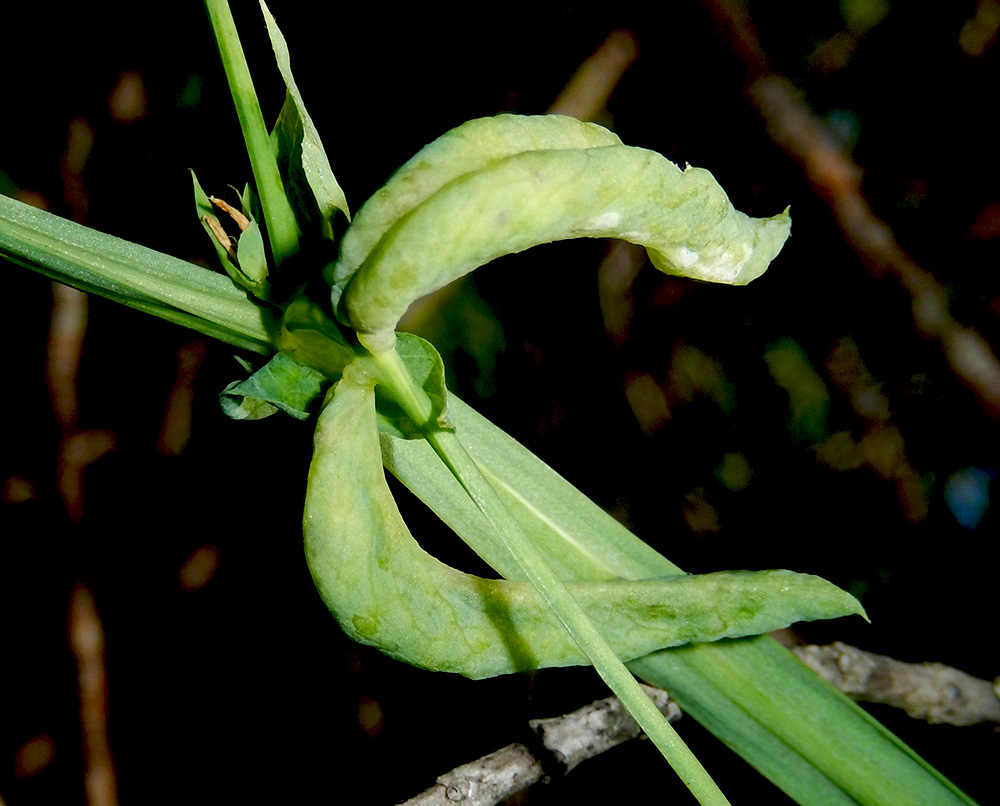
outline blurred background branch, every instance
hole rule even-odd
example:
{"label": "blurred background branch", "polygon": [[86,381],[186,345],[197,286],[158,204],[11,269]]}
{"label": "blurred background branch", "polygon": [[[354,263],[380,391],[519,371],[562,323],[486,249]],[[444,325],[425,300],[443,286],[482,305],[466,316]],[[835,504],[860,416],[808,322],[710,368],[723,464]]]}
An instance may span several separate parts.
{"label": "blurred background branch", "polygon": [[[745,94],[761,113],[770,138],[800,166],[815,193],[826,202],[846,241],[857,253],[874,278],[892,277],[909,295],[914,326],[921,335],[937,343],[957,377],[970,389],[994,419],[1000,416],[1000,363],[990,345],[976,329],[960,325],[949,312],[947,291],[931,272],[918,265],[899,244],[891,228],[876,215],[861,189],[862,171],[809,107],[800,91],[785,77],[774,72],[746,6],[738,0],[704,0],[715,18],[716,26],[732,49],[743,61],[746,77]],[[975,28],[991,25],[993,3],[984,2],[977,11]]]}
{"label": "blurred background branch", "polygon": [[902,709],[912,718],[959,726],[975,725],[984,722],[1000,723],[1000,699],[997,695],[994,683],[974,677],[962,671],[940,663],[906,663],[835,641],[829,646],[796,646],[791,649],[802,661],[836,687],[855,700],[883,704]]}

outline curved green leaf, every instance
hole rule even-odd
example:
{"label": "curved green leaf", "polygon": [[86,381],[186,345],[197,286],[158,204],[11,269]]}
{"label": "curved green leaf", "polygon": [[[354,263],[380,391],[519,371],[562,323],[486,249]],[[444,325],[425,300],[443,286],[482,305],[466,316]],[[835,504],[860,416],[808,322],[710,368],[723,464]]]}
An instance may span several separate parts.
{"label": "curved green leaf", "polygon": [[[969,805],[972,801],[872,717],[815,674],[767,635],[736,641],[680,647],[631,661],[628,667],[646,681],[670,691],[686,711],[800,803],[826,806]],[[447,406],[459,438],[531,539],[566,579],[634,578],[675,573],[680,569],[630,532],[518,442],[452,395]],[[516,563],[504,554],[479,551],[478,534],[487,534],[489,528],[477,508],[460,497],[461,489],[426,443],[381,435],[384,465],[505,576],[518,574]]]}
{"label": "curved green leaf", "polygon": [[[373,376],[367,374],[363,361],[348,366],[318,422],[306,500],[304,527],[307,560],[320,593],[348,635],[411,664],[481,678],[532,668],[585,664],[587,658],[530,583],[484,579],[450,568],[423,551],[407,530],[386,483],[378,450]],[[819,578],[784,571],[738,572],[634,581],[616,580],[600,583],[572,583],[569,590],[622,658],[631,659],[661,647],[745,635],[782,627],[794,621],[862,612],[854,598]]]}
{"label": "curved green leaf", "polygon": [[744,284],[758,277],[780,250],[791,228],[787,212],[768,219],[752,219],[735,210],[709,172],[694,168],[681,169],[655,152],[620,145],[558,150],[531,150],[491,161],[444,184],[389,227],[347,283],[337,309],[371,350],[380,351],[392,348],[396,323],[412,302],[497,257],[556,240],[581,237],[618,238],[645,246],[654,265],[662,271],[708,281]]}
{"label": "curved green leaf", "polygon": [[338,260],[330,272],[333,305],[336,310],[344,288],[385,233],[405,215],[453,180],[509,156],[527,151],[578,149],[622,144],[616,134],[600,126],[563,116],[524,116],[504,114],[469,121],[449,131],[426,146],[396,171],[386,184],[364,203],[343,239]]}

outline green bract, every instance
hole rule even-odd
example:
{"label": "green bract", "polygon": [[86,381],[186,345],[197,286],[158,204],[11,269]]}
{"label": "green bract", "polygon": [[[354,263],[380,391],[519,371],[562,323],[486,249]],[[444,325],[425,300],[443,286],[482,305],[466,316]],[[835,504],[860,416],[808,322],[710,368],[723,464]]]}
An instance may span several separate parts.
{"label": "green bract", "polygon": [[[412,302],[497,257],[547,242],[580,237],[617,238],[645,246],[655,267],[665,272],[710,281],[744,285],[759,276],[779,251],[790,231],[788,211],[768,219],[752,219],[735,210],[709,172],[694,168],[681,169],[654,151],[601,142],[594,125],[558,117],[520,119],[503,116],[467,123],[421,150],[358,215],[356,235],[345,236],[340,259],[333,269],[333,300],[341,320],[355,328],[364,344],[375,352],[392,348],[396,323]],[[472,137],[486,133],[478,148],[471,147]],[[544,131],[544,137],[535,135],[534,124]]]}

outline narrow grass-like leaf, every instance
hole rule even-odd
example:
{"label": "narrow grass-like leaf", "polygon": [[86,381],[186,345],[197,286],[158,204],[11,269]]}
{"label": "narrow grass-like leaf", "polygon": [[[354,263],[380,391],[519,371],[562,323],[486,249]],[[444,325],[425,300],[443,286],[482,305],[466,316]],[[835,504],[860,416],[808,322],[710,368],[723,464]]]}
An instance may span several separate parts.
{"label": "narrow grass-like leaf", "polygon": [[[811,806],[901,806],[967,806],[973,802],[869,715],[818,677],[769,637],[761,637],[664,651],[629,663],[630,668],[649,682],[669,690],[684,709],[799,802]],[[459,438],[510,509],[553,566],[569,579],[632,578],[676,572],[678,568],[646,545],[521,445],[452,395],[448,407]],[[474,506],[462,501],[459,487],[426,444],[381,435],[384,465],[462,535],[488,529]],[[511,558],[501,552],[484,557],[505,576],[521,577]]]}
{"label": "narrow grass-like leaf", "polygon": [[88,228],[0,195],[0,256],[39,272],[55,280],[120,302],[219,339],[235,346],[266,354],[273,352],[265,310],[253,303],[228,277],[156,251]]}

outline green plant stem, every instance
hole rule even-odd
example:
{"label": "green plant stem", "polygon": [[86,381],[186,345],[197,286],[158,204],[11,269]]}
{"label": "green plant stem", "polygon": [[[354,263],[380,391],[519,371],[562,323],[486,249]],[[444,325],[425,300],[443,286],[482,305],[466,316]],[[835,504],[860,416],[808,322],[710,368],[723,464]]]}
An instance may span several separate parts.
{"label": "green plant stem", "polygon": [[286,194],[243,50],[236,29],[234,20],[227,0],[204,0],[209,15],[247,148],[262,209],[274,261],[279,268],[284,260],[298,253],[300,233],[291,205]]}
{"label": "green plant stem", "polygon": [[530,541],[455,435],[431,425],[432,409],[430,400],[414,381],[396,351],[392,349],[372,354],[381,381],[414,423],[425,428],[427,440],[493,527],[498,538],[594,666],[598,673],[661,752],[684,783],[704,806],[728,806],[729,802],[709,774],[652,702],[537,549]]}

